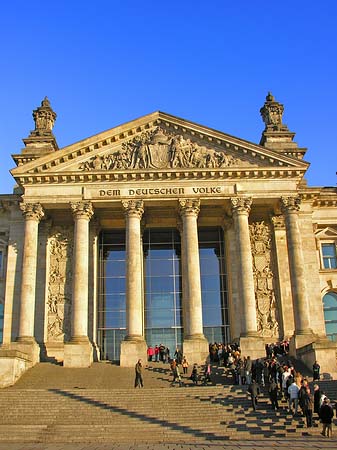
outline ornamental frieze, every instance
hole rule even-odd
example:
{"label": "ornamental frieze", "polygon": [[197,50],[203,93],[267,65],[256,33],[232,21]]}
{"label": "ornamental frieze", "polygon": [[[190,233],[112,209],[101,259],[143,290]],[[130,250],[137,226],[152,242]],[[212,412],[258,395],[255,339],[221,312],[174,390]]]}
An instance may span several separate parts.
{"label": "ornamental frieze", "polygon": [[271,234],[269,226],[262,221],[253,223],[249,226],[252,252],[254,281],[257,317],[257,328],[258,332],[261,336],[277,338],[279,332],[278,317],[274,287],[274,274],[272,270],[272,261]]}
{"label": "ornamental frieze", "polygon": [[175,169],[201,168],[205,169],[222,168],[249,164],[248,162],[244,162],[230,154],[200,146],[189,139],[179,135],[174,135],[158,127],[153,130],[144,132],[135,137],[131,140],[122,144],[121,148],[111,153],[103,155],[97,155],[84,162],[79,165],[79,169],[83,171],[100,170],[154,169],[165,169],[170,168]]}
{"label": "ornamental frieze", "polygon": [[71,230],[65,227],[54,227],[49,238],[49,271],[47,309],[47,342],[62,342],[70,340],[71,324],[71,297],[72,277],[71,260],[73,249],[73,238]]}

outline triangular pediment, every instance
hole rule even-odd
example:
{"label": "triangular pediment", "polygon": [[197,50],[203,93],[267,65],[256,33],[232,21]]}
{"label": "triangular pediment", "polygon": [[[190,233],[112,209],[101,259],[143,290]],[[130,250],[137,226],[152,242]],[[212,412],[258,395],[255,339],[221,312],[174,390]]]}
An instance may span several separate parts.
{"label": "triangular pediment", "polygon": [[123,178],[142,173],[171,172],[201,172],[205,173],[243,171],[248,174],[251,170],[255,173],[270,171],[291,172],[301,177],[309,165],[305,162],[273,151],[261,146],[191,122],[160,112],[156,112],[106,131],[24,164],[12,170],[12,174],[21,185],[28,178],[32,183],[36,179],[54,180],[59,177],[82,180],[94,175],[97,179],[108,179],[109,175],[121,174]]}
{"label": "triangular pediment", "polygon": [[317,239],[322,240],[337,239],[337,230],[330,227],[326,227],[326,228],[320,230],[315,233],[316,240]]}

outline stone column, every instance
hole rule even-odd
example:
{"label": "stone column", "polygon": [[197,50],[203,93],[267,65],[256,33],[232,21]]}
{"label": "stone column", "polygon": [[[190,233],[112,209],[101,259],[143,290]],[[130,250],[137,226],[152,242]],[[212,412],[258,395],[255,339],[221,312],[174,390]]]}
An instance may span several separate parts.
{"label": "stone column", "polygon": [[292,294],[295,329],[295,336],[305,336],[297,339],[296,348],[312,341],[312,331],[310,327],[309,305],[304,272],[304,260],[302,250],[302,244],[298,221],[298,212],[300,208],[300,197],[281,197],[281,204],[282,212],[285,218],[286,232],[288,248],[288,254]]}
{"label": "stone column", "polygon": [[208,354],[208,344],[203,332],[202,309],[201,289],[200,268],[198,238],[197,218],[200,210],[200,199],[181,199],[179,202],[179,208],[183,226],[182,246],[184,250],[184,263],[185,265],[183,273],[184,278],[183,285],[186,291],[184,297],[185,315],[187,327],[184,340],[183,351],[189,360],[194,362],[203,363]]}
{"label": "stone column", "polygon": [[92,347],[88,337],[88,289],[89,257],[89,222],[93,214],[93,210],[91,202],[81,202],[75,202],[70,204],[75,222],[73,261],[73,278],[72,301],[72,323],[71,338],[70,342],[65,345],[64,356],[64,367],[89,367],[93,360],[93,354]]}
{"label": "stone column", "polygon": [[44,217],[44,212],[42,207],[39,203],[35,204],[27,203],[21,203],[20,207],[25,217],[24,247],[23,251],[21,291],[20,316],[18,342],[35,342],[34,333],[35,300],[36,278],[37,257],[38,237],[38,228],[40,220]]}
{"label": "stone column", "polygon": [[232,211],[237,244],[238,270],[238,283],[241,306],[241,324],[240,345],[243,355],[248,356],[254,359],[264,356],[265,351],[263,341],[258,338],[257,328],[256,305],[253,270],[253,264],[248,219],[252,203],[252,199],[247,197],[233,197],[231,200]]}
{"label": "stone column", "polygon": [[120,365],[125,367],[129,366],[133,367],[139,358],[146,360],[146,353],[147,347],[144,339],[143,330],[143,284],[141,240],[141,219],[144,212],[144,204],[142,200],[131,200],[121,202],[125,211],[126,223],[126,304],[127,309],[126,313],[127,331],[127,335],[121,346],[121,350]]}
{"label": "stone column", "polygon": [[256,306],[253,272],[253,263],[252,258],[248,219],[252,202],[252,198],[232,198],[231,200],[234,223],[237,239],[239,271],[239,281],[242,309],[242,325],[241,336],[257,336]]}

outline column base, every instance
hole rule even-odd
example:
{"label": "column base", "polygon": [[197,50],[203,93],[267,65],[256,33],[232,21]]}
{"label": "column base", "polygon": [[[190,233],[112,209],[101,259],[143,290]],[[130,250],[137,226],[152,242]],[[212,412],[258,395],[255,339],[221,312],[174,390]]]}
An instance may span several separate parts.
{"label": "column base", "polygon": [[200,334],[201,335],[186,336],[183,342],[183,353],[186,357],[190,364],[191,365],[195,363],[200,364],[204,364],[208,362],[209,356],[209,345],[204,335]]}
{"label": "column base", "polygon": [[27,370],[35,365],[40,359],[40,348],[35,339],[31,339],[28,342],[20,339],[20,342],[13,342],[9,344],[3,345],[0,348],[0,388],[1,388],[13,385]]}
{"label": "column base", "polygon": [[266,356],[264,343],[263,338],[258,336],[256,332],[245,336],[240,336],[239,344],[241,351],[241,356],[244,357],[250,356],[251,359],[254,360],[265,357]]}
{"label": "column base", "polygon": [[121,342],[120,363],[120,367],[134,367],[139,359],[142,359],[144,366],[147,360],[147,345],[144,339],[140,337],[136,337],[132,340],[132,336],[128,336]]}
{"label": "column base", "polygon": [[294,335],[290,338],[289,345],[289,352],[290,356],[296,357],[297,349],[303,347],[312,343],[316,340],[317,336],[316,337],[312,331],[313,330],[307,329],[309,330],[302,330],[296,331]]}
{"label": "column base", "polygon": [[93,347],[88,338],[84,339],[80,338],[74,338],[69,342],[65,343],[64,348],[64,357],[63,366],[70,368],[81,368],[90,367],[93,362]]}
{"label": "column base", "polygon": [[317,340],[306,345],[301,348],[297,348],[296,357],[303,361],[306,366],[311,370],[314,363],[318,361],[320,368],[320,380],[326,380],[337,379],[337,363],[336,359],[337,343],[331,341],[326,338],[317,338]]}

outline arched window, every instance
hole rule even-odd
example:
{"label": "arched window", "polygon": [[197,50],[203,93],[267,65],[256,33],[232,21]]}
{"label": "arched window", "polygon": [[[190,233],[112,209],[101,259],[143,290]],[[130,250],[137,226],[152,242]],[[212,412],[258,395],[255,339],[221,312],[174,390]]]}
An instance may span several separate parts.
{"label": "arched window", "polygon": [[327,337],[333,341],[337,341],[337,294],[333,292],[329,292],[323,296],[323,301],[324,317]]}

